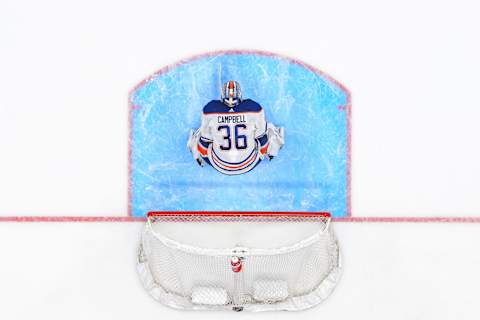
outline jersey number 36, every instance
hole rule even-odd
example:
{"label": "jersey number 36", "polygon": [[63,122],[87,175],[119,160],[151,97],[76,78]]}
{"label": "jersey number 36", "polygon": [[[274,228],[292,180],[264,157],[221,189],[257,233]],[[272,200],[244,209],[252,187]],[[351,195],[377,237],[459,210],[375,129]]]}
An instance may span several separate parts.
{"label": "jersey number 36", "polygon": [[[233,139],[235,142],[235,148],[238,149],[246,149],[247,147],[247,136],[243,134],[240,134],[239,129],[243,129],[245,130],[247,128],[245,124],[237,124],[234,128],[234,135]],[[232,147],[232,139],[231,130],[230,126],[224,125],[220,126],[218,126],[218,131],[223,131],[224,144],[219,146],[222,151],[223,150],[230,150]]]}

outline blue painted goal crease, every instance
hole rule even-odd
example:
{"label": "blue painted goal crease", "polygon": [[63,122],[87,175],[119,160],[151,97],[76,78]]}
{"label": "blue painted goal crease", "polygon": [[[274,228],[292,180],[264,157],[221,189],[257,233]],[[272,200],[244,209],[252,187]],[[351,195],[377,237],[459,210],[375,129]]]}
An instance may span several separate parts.
{"label": "blue painted goal crease", "polygon": [[[349,217],[349,164],[349,93],[345,88],[326,75],[292,59],[259,52],[230,52],[226,51],[197,57],[157,73],[135,88],[131,93],[130,154],[130,208],[132,217],[141,217],[151,210],[199,211],[330,211],[333,217]],[[200,167],[192,157],[186,146],[189,129],[199,127],[202,109],[211,99],[219,99],[221,83],[232,79],[240,82],[244,97],[259,102],[264,109],[268,121],[285,128],[285,144],[273,161],[264,160],[253,170],[245,174],[234,176],[223,175],[209,166]]]}

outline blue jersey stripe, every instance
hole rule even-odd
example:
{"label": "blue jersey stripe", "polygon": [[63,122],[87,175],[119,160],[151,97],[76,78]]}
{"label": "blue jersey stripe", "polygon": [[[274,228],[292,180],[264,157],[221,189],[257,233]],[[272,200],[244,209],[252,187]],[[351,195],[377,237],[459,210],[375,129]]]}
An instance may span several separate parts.
{"label": "blue jersey stripe", "polygon": [[256,148],[253,148],[252,152],[243,160],[239,162],[235,163],[236,162],[229,162],[224,160],[216,154],[216,153],[213,147],[212,150],[215,155],[221,162],[231,165],[239,165],[243,163],[250,158],[251,154],[252,155]]}

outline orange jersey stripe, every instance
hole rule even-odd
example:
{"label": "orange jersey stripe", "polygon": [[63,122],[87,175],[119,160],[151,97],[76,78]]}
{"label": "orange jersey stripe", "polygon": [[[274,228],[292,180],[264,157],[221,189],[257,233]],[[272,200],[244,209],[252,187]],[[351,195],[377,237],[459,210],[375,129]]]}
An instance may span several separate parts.
{"label": "orange jersey stripe", "polygon": [[260,149],[260,152],[263,154],[265,154],[267,151],[269,145],[268,142],[265,146]]}
{"label": "orange jersey stripe", "polygon": [[207,149],[205,149],[199,144],[197,144],[197,149],[200,153],[202,156],[206,157],[207,155]]}

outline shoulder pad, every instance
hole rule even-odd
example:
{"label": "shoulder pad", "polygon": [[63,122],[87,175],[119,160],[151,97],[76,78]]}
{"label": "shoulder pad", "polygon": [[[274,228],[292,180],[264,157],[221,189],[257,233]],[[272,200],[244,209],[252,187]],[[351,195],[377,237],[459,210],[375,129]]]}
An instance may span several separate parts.
{"label": "shoulder pad", "polygon": [[213,100],[208,103],[208,104],[204,106],[203,111],[203,113],[219,113],[228,112],[228,107],[224,105],[221,101],[217,100]]}
{"label": "shoulder pad", "polygon": [[250,99],[244,99],[239,105],[235,107],[235,111],[238,112],[260,112],[262,109],[262,107],[256,102]]}

